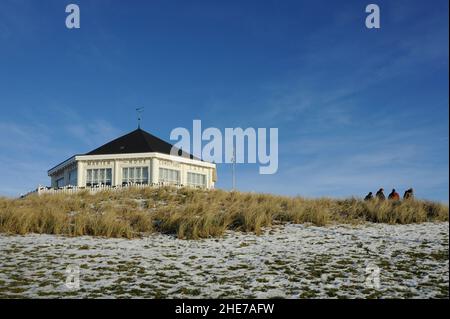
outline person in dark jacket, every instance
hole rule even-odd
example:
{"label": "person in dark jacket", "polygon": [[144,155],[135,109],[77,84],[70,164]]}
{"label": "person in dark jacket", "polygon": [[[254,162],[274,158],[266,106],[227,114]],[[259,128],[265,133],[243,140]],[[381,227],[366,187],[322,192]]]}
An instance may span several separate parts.
{"label": "person in dark jacket", "polygon": [[385,189],[381,188],[377,191],[376,196],[376,198],[380,200],[384,200],[386,199],[384,194],[384,190]]}
{"label": "person in dark jacket", "polygon": [[407,190],[406,190],[404,194],[403,199],[412,199],[414,198],[413,189],[411,188]]}
{"label": "person in dark jacket", "polygon": [[374,199],[373,198],[373,193],[371,192],[369,192],[365,197],[364,200],[366,201]]}
{"label": "person in dark jacket", "polygon": [[389,193],[388,199],[391,200],[398,201],[400,200],[400,196],[399,195],[394,188],[390,194]]}

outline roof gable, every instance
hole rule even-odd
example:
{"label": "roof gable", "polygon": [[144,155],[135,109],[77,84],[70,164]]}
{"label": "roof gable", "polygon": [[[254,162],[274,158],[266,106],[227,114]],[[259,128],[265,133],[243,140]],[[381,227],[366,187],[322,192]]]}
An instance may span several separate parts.
{"label": "roof gable", "polygon": [[[173,145],[139,128],[138,129],[111,141],[85,154],[86,155],[95,155],[118,154],[141,153],[145,153],[156,152],[170,155]],[[180,150],[177,154],[190,158],[194,158],[192,155]]]}

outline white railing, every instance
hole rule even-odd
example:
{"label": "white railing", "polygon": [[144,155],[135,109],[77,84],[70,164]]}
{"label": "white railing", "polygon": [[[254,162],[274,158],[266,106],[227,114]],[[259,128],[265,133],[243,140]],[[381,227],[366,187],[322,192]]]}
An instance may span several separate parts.
{"label": "white railing", "polygon": [[[73,194],[77,193],[81,191],[89,191],[90,194],[94,194],[100,191],[110,191],[127,189],[132,188],[162,187],[170,186],[176,188],[182,188],[186,186],[184,185],[175,183],[163,182],[158,183],[144,184],[136,184],[132,183],[125,185],[112,186],[108,185],[100,185],[89,187],[66,186],[58,188],[47,187],[39,185],[37,189],[21,196],[21,198],[34,194],[40,195],[45,194]],[[197,188],[206,189],[203,187],[188,186],[186,187]]]}

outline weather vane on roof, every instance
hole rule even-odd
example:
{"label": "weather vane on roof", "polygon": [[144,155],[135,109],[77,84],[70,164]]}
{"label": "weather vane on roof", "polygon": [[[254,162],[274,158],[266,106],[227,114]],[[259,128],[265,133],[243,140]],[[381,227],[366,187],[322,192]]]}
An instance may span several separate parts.
{"label": "weather vane on roof", "polygon": [[142,112],[143,114],[144,108],[142,107],[140,108],[136,108],[137,115],[138,121],[138,129],[140,129],[141,117]]}

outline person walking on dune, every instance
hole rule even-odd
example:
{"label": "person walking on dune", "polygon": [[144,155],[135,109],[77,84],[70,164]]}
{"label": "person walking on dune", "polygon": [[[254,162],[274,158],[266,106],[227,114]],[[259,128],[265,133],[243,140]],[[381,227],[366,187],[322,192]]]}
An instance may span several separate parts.
{"label": "person walking on dune", "polygon": [[365,197],[364,200],[366,201],[374,199],[373,198],[373,193],[371,192],[369,192]]}
{"label": "person walking on dune", "polygon": [[384,200],[386,199],[384,193],[384,189],[382,188],[380,188],[376,194],[376,198],[379,200]]}
{"label": "person walking on dune", "polygon": [[390,194],[389,193],[388,199],[391,200],[398,201],[400,200],[400,196],[396,191],[394,188]]}
{"label": "person walking on dune", "polygon": [[407,190],[406,190],[403,197],[404,200],[409,199],[414,199],[413,189],[411,188]]}

